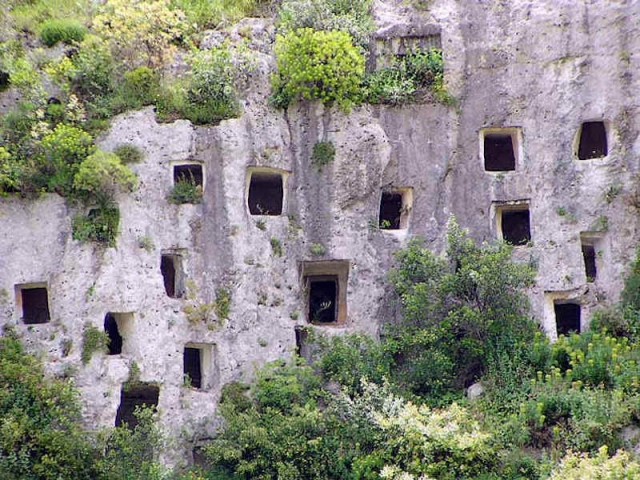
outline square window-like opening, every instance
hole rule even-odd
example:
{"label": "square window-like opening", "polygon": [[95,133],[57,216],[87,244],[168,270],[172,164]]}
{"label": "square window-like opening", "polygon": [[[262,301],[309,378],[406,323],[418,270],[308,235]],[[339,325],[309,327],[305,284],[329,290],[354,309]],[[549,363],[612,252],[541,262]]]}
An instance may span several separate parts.
{"label": "square window-like opening", "polygon": [[203,187],[203,172],[202,165],[198,164],[183,164],[181,165],[174,165],[173,170],[173,176],[174,184],[180,182],[188,182],[195,185]]}
{"label": "square window-like opening", "polygon": [[594,282],[596,278],[597,274],[596,257],[596,253],[594,245],[586,244],[582,243],[582,251],[583,259],[585,270],[586,277],[588,282]]}
{"label": "square window-like opening", "polygon": [[412,206],[412,188],[403,188],[391,191],[383,192],[381,196],[379,215],[379,228],[386,230],[396,230],[408,228],[409,216]]}
{"label": "square window-like opening", "polygon": [[487,133],[484,137],[484,165],[486,171],[513,171],[516,167],[516,161],[513,138],[511,134]]}
{"label": "square window-like opening", "polygon": [[581,319],[581,306],[576,303],[556,302],[554,304],[554,310],[556,322],[557,335],[568,335],[573,332],[580,333]]}
{"label": "square window-like opening", "polygon": [[605,123],[601,121],[592,121],[583,123],[580,129],[578,151],[578,159],[583,160],[604,157],[608,155],[608,150],[607,133]]}
{"label": "square window-like opening", "polygon": [[50,321],[50,313],[48,299],[48,291],[45,284],[33,284],[29,285],[16,285],[16,296],[19,310],[21,311],[22,319],[25,324],[43,324]]}
{"label": "square window-like opening", "polygon": [[133,386],[122,387],[121,392],[121,398],[116,417],[115,424],[116,427],[126,426],[130,429],[134,429],[138,425],[138,420],[134,414],[136,407],[151,407],[155,412],[159,399],[159,386],[152,384],[139,383]]}
{"label": "square window-like opening", "polygon": [[346,290],[348,278],[349,262],[345,261],[322,261],[318,262],[302,262],[302,272],[306,294],[306,304],[307,318],[309,322],[322,325],[344,323],[347,317],[347,295]]}
{"label": "square window-like opening", "polygon": [[308,286],[309,290],[308,305],[309,308],[308,315],[309,320],[314,323],[333,323],[337,321],[338,280],[337,276],[318,276],[318,277],[308,277]]}
{"label": "square window-like opening", "polygon": [[185,347],[183,354],[183,372],[185,377],[185,381],[189,383],[193,388],[200,389],[202,386],[202,361],[201,348]]}
{"label": "square window-like opening", "polygon": [[162,276],[166,295],[172,298],[181,298],[184,294],[184,276],[182,266],[182,256],[177,254],[162,254],[161,259],[160,268]]}
{"label": "square window-like opening", "polygon": [[250,215],[266,215],[277,216],[282,214],[284,198],[284,186],[283,175],[279,172],[257,171],[250,171],[249,187],[247,199]]}
{"label": "square window-like opening", "polygon": [[109,339],[108,348],[108,355],[118,355],[122,353],[123,338],[120,333],[119,327],[115,317],[113,313],[109,313],[105,316],[104,325],[104,329]]}
{"label": "square window-like opening", "polygon": [[497,211],[498,217],[498,228],[500,236],[504,241],[516,246],[526,245],[531,240],[530,219],[529,207],[525,205],[515,205],[513,206],[498,207]]}

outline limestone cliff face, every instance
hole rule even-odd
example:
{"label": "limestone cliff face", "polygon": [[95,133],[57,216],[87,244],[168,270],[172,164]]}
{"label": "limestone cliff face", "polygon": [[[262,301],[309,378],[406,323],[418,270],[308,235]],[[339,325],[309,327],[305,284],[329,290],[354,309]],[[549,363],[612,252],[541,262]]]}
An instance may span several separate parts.
{"label": "limestone cliff face", "polygon": [[[434,250],[442,250],[450,214],[478,240],[493,241],[509,230],[510,213],[529,211],[530,241],[514,250],[514,259],[538,265],[537,283],[530,293],[534,313],[552,338],[556,333],[555,303],[579,304],[582,328],[587,327],[593,307],[617,300],[624,273],[640,240],[640,122],[637,93],[640,89],[640,6],[637,2],[531,1],[477,1],[433,0],[427,13],[392,1],[376,3],[379,45],[395,37],[438,33],[445,60],[445,81],[459,103],[456,108],[430,103],[402,106],[361,106],[349,114],[314,103],[296,104],[284,112],[268,106],[273,28],[266,21],[246,20],[257,48],[257,67],[244,92],[244,115],[214,127],[195,127],[186,121],[158,125],[151,108],[118,117],[100,143],[106,151],[129,141],[145,152],[144,162],[132,166],[140,181],[136,193],[119,197],[121,216],[117,248],[105,249],[71,240],[72,209],[54,194],[30,201],[11,197],[0,200],[0,290],[0,320],[15,326],[32,350],[42,353],[50,372],[59,374],[72,368],[83,396],[85,420],[90,425],[112,425],[120,402],[120,391],[134,361],[140,369],[140,381],[158,384],[161,425],[179,438],[173,450],[179,460],[181,450],[215,432],[214,414],[223,384],[248,377],[257,363],[291,356],[296,348],[296,327],[308,325],[310,283],[328,277],[337,284],[337,322],[314,327],[330,334],[357,330],[376,335],[382,323],[395,318],[396,304],[385,278],[393,253],[411,237],[422,236]],[[86,367],[79,362],[85,321],[102,329],[107,312],[116,313],[124,343],[121,355],[96,354]],[[282,173],[284,202],[281,215],[252,215],[247,200],[252,173]],[[167,202],[175,164],[200,164],[204,173],[204,199],[200,205],[174,205]],[[18,285],[46,285],[51,322],[25,326]],[[223,322],[190,322],[184,307],[212,303],[221,287],[231,292],[230,314]],[[603,122],[608,145],[602,158],[577,159],[583,122]],[[403,230],[377,229],[382,191],[395,190],[403,194]],[[515,170],[486,172],[487,141],[510,139],[515,151]],[[185,346],[201,349],[203,382],[200,389],[184,387],[183,353]],[[178,273],[188,292],[181,298],[168,297],[160,267],[162,254],[178,259]],[[337,148],[334,161],[320,169],[311,164],[313,145],[328,140]],[[591,249],[598,272],[588,280],[583,253]]]}

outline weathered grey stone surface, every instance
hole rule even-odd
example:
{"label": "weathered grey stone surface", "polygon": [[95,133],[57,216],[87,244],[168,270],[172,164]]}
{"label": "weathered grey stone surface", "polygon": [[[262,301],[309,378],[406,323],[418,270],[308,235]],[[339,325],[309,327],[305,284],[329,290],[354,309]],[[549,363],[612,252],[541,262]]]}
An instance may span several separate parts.
{"label": "weathered grey stone surface", "polygon": [[[73,372],[83,396],[85,421],[91,426],[112,425],[132,361],[141,368],[141,380],[160,384],[160,422],[176,439],[168,462],[185,462],[184,449],[216,432],[214,415],[222,386],[229,381],[247,379],[256,365],[293,355],[296,326],[307,325],[300,262],[311,260],[349,260],[348,319],[344,325],[317,327],[331,334],[355,330],[377,335],[382,322],[393,319],[397,309],[385,277],[394,252],[414,236],[423,236],[432,249],[442,250],[450,214],[479,241],[497,239],[495,202],[527,199],[530,207],[532,243],[515,249],[514,258],[538,265],[537,285],[530,292],[533,311],[551,337],[555,335],[553,298],[570,298],[581,303],[584,328],[594,307],[616,301],[640,234],[638,187],[640,171],[640,122],[637,93],[640,89],[640,3],[635,1],[476,1],[432,0],[428,11],[416,10],[399,1],[376,2],[376,19],[381,31],[418,31],[423,24],[440,26],[448,89],[460,101],[456,109],[432,103],[400,107],[362,106],[348,114],[313,103],[302,103],[282,112],[268,106],[273,27],[263,20],[247,20],[242,32],[255,34],[257,68],[246,85],[243,116],[212,127],[194,127],[186,121],[158,125],[151,108],[119,116],[99,144],[107,151],[129,141],[144,150],[145,160],[133,166],[140,182],[136,193],[119,197],[121,221],[117,248],[105,249],[71,240],[71,220],[76,211],[54,194],[31,200],[0,198],[0,315],[3,324],[14,324],[32,351],[41,352],[51,373]],[[233,296],[227,321],[191,324],[183,310],[189,300],[167,298],[160,270],[160,252],[177,248],[184,256],[184,269],[197,303],[213,302],[218,288],[229,288]],[[122,356],[95,355],[87,367],[79,362],[85,321],[101,329],[106,312],[134,312],[134,321]],[[288,172],[283,216],[251,216],[246,205],[247,167],[271,167]],[[514,173],[485,173],[480,156],[480,129],[488,127],[520,127],[522,134],[521,157]],[[204,165],[206,182],[202,205],[170,205],[165,199],[172,186],[172,162],[199,161]],[[381,191],[388,186],[414,188],[409,230],[389,233],[376,228]],[[21,323],[13,285],[47,281],[52,322],[31,327]],[[183,386],[182,350],[187,343],[210,344],[214,355],[208,367],[214,380],[210,389],[200,391]],[[605,120],[609,126],[609,155],[601,159],[577,160],[574,154],[578,129],[587,120]],[[581,251],[580,233],[597,229],[597,281],[587,283]],[[318,173],[309,160],[315,141],[332,141],[336,148],[335,160]],[[327,253],[316,257],[309,252],[312,243],[322,243]],[[283,257],[273,254],[271,238],[282,241]],[[62,345],[66,339],[74,343],[69,355],[63,358]],[[140,248],[142,237],[152,238],[154,249]],[[600,217],[607,218],[608,231],[598,227]],[[605,201],[611,187],[620,192]]]}

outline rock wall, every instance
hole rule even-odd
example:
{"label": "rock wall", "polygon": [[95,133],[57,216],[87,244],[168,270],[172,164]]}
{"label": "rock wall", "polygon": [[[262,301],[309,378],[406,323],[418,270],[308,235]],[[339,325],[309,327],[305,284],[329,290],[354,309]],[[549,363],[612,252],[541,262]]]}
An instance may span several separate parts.
{"label": "rock wall", "polygon": [[[380,32],[440,31],[448,88],[458,101],[456,108],[430,103],[401,106],[360,106],[348,114],[316,103],[300,103],[283,112],[268,106],[273,27],[263,20],[247,20],[238,29],[252,32],[257,65],[244,94],[244,115],[214,127],[195,127],[186,121],[158,125],[152,108],[119,116],[99,144],[108,151],[123,143],[133,143],[146,154],[143,162],[132,166],[140,181],[136,193],[118,197],[121,214],[118,247],[107,249],[71,240],[71,218],[77,211],[53,194],[32,201],[11,197],[0,199],[0,317],[3,324],[13,324],[32,350],[42,353],[51,374],[73,375],[83,395],[85,421],[92,426],[114,424],[121,391],[134,361],[140,370],[140,381],[158,384],[160,424],[177,437],[168,462],[185,462],[184,450],[215,433],[214,412],[224,383],[249,378],[255,365],[294,354],[297,327],[308,325],[306,273],[335,274],[333,259],[347,262],[348,273],[339,288],[346,289],[346,318],[338,323],[314,327],[331,334],[355,330],[377,335],[382,322],[394,319],[397,308],[385,277],[395,251],[413,236],[422,236],[433,250],[442,251],[450,214],[480,242],[499,238],[501,211],[529,206],[531,241],[514,250],[514,259],[538,265],[537,285],[530,292],[533,311],[551,337],[556,335],[554,300],[580,303],[584,329],[594,307],[616,301],[640,235],[640,124],[636,92],[640,90],[640,4],[633,2],[432,0],[427,12],[392,1],[376,3],[375,13]],[[251,215],[247,206],[248,174],[254,166],[286,173],[283,215]],[[86,321],[102,330],[106,312],[127,313],[122,355],[95,354],[87,366],[81,364],[82,334]],[[484,129],[509,127],[518,153],[514,172],[485,172],[482,156]],[[204,168],[204,199],[200,205],[172,205],[165,200],[173,185],[174,164],[199,162]],[[390,188],[412,188],[408,229],[389,231],[377,229],[381,192]],[[50,323],[24,325],[17,284],[41,284],[48,288]],[[584,121],[605,121],[609,153],[601,159],[577,160],[578,133]],[[184,307],[210,304],[221,287],[231,291],[231,312],[225,321],[190,322]],[[180,256],[188,291],[184,298],[168,298],[160,268],[162,252]],[[206,382],[200,390],[183,385],[183,350],[186,344],[203,348]],[[313,146],[317,141],[331,141],[336,149],[335,160],[319,170],[310,163]],[[595,246],[597,270],[595,281],[586,278],[581,242]],[[324,246],[324,254],[312,253],[314,243]]]}

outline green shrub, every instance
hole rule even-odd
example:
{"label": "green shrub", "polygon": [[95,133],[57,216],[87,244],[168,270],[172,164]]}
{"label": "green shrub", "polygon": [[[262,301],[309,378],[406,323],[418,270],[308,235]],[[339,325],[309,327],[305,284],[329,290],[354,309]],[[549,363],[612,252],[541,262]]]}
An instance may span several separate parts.
{"label": "green shrub", "polygon": [[389,275],[402,304],[403,319],[399,327],[393,327],[388,330],[385,341],[393,353],[399,374],[396,380],[414,393],[421,395],[440,396],[450,389],[456,390],[471,384],[481,376],[502,350],[511,351],[514,345],[531,341],[537,328],[528,316],[528,301],[522,290],[532,283],[534,272],[525,265],[511,263],[511,248],[505,245],[491,246],[478,246],[452,221],[449,228],[447,258],[440,258],[414,240],[407,247],[396,254],[398,265]]}
{"label": "green shrub", "polygon": [[46,379],[42,365],[35,357],[24,352],[21,343],[10,331],[5,330],[0,338],[0,414],[3,423],[0,429],[0,478],[13,479],[36,478],[46,480],[66,479],[75,480],[97,478],[94,463],[96,453],[79,426],[80,410],[77,392],[70,380]]}
{"label": "green shrub", "polygon": [[104,203],[112,200],[118,190],[131,191],[134,189],[137,183],[136,178],[132,171],[126,166],[122,164],[119,157],[113,153],[98,150],[86,158],[80,165],[74,177],[73,185],[75,193],[86,200]]}
{"label": "green shrub", "polygon": [[231,296],[231,292],[228,288],[222,287],[216,288],[216,299],[214,305],[214,310],[220,322],[228,318],[230,312]]}
{"label": "green shrub", "polygon": [[95,151],[93,139],[88,133],[74,126],[66,124],[58,124],[52,132],[43,137],[40,143],[42,154],[40,162],[43,179],[48,190],[65,196],[72,192],[73,178],[82,162]]}
{"label": "green shrub", "polygon": [[553,469],[552,473],[548,480],[597,480],[601,479],[616,480],[632,480],[640,477],[640,464],[629,453],[621,451],[617,452],[613,457],[609,457],[607,447],[603,446],[592,456],[571,452],[565,456],[557,467]]}
{"label": "green shrub", "polygon": [[99,352],[105,352],[109,343],[109,338],[106,333],[89,323],[86,323],[83,332],[83,340],[81,358],[83,364],[87,365],[90,361],[94,353]]}
{"label": "green shrub", "polygon": [[333,161],[335,156],[335,148],[332,142],[328,141],[321,141],[315,143],[313,147],[311,158],[311,162],[319,172],[323,167]]}
{"label": "green shrub", "polygon": [[81,42],[88,31],[80,22],[72,19],[52,19],[44,22],[40,28],[40,39],[47,47],[52,47],[59,42],[67,43],[77,42]]}
{"label": "green shrub", "polygon": [[90,241],[106,244],[107,246],[114,247],[116,243],[120,215],[118,207],[112,204],[107,204],[91,210],[87,216],[79,215],[73,218],[72,233],[73,239],[83,242]]}
{"label": "green shrub", "polygon": [[315,31],[309,28],[302,28],[291,32],[283,36],[277,34],[275,47],[277,71],[272,77],[273,101],[276,106],[284,108],[297,99],[319,100],[327,104],[335,103],[346,111],[359,99],[360,87],[364,74],[364,57],[353,44],[348,33],[336,31]]}
{"label": "green shrub", "polygon": [[625,286],[621,296],[621,304],[623,308],[632,310],[636,312],[640,313],[640,246],[637,247],[636,254],[636,258],[631,266],[631,270],[628,277],[625,280]]}
{"label": "green shrub", "polygon": [[159,74],[147,67],[140,67],[132,71],[125,73],[123,80],[119,86],[112,100],[112,110],[116,113],[128,110],[140,109],[144,106],[154,104],[160,92],[160,79]]}
{"label": "green shrub", "polygon": [[245,17],[253,17],[260,13],[261,7],[269,3],[267,0],[173,0],[171,4],[184,11],[189,23],[194,25],[199,29],[216,28],[225,24],[232,24]]}
{"label": "green shrub", "polygon": [[114,154],[118,156],[123,164],[139,163],[143,160],[144,156],[143,152],[136,146],[132,144],[119,144],[113,151]]}
{"label": "green shrub", "polygon": [[191,72],[185,84],[178,83],[163,90],[158,99],[158,114],[161,119],[184,118],[200,125],[217,123],[222,120],[238,116],[241,112],[234,85],[237,70],[232,61],[230,50],[224,47],[204,51],[198,51],[191,59]]}
{"label": "green shrub", "polygon": [[364,48],[368,45],[370,35],[374,28],[374,24],[371,13],[372,0],[354,0],[350,1],[340,0],[284,0],[280,8],[278,28],[280,34],[285,34],[300,28],[308,28],[326,31],[334,30],[346,32],[353,38],[356,45]]}
{"label": "green shrub", "polygon": [[196,183],[192,176],[190,179],[185,178],[181,178],[176,181],[172,190],[166,199],[171,203],[178,204],[186,204],[184,203],[196,204],[201,203],[203,196],[202,187]]}
{"label": "green shrub", "polygon": [[443,83],[443,64],[442,51],[432,47],[429,51],[422,51],[411,53],[403,57],[390,67],[379,70],[367,76],[363,87],[366,100],[371,103],[378,103],[399,104],[419,100],[418,96],[429,92],[438,100],[447,103]]}
{"label": "green shrub", "polygon": [[4,193],[18,191],[20,183],[21,171],[19,162],[14,161],[11,155],[4,147],[0,147],[0,194]]}

